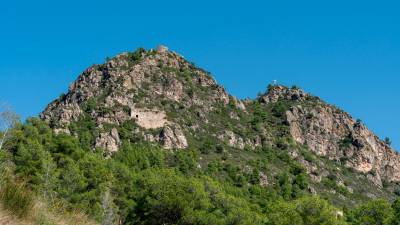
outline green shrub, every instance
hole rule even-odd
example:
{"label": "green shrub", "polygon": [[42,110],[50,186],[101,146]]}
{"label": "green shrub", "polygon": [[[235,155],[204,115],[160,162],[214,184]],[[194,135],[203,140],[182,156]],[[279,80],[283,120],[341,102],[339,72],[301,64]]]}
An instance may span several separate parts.
{"label": "green shrub", "polygon": [[323,184],[328,188],[330,188],[343,195],[348,195],[349,193],[348,189],[344,186],[342,185],[338,185],[337,181],[337,177],[335,175],[331,174],[327,177],[322,179],[322,184]]}
{"label": "green shrub", "polygon": [[224,152],[224,147],[221,145],[217,145],[216,148],[216,153],[221,154]]}
{"label": "green shrub", "polygon": [[282,118],[285,116],[286,111],[288,111],[290,107],[290,103],[289,103],[285,101],[278,101],[273,105],[272,110],[273,115],[277,117]]}
{"label": "green shrub", "polygon": [[18,183],[8,180],[2,184],[0,191],[0,198],[4,208],[9,211],[16,216],[20,218],[25,217],[28,215],[33,206],[34,201],[32,193],[28,190],[26,188],[23,184]]}
{"label": "green shrub", "polygon": [[394,194],[397,196],[400,196],[400,186],[398,185],[397,185],[394,190]]}
{"label": "green shrub", "polygon": [[380,200],[374,200],[360,206],[352,210],[349,216],[349,223],[356,225],[367,225],[371,224],[378,225],[387,225],[391,224],[394,214],[394,212],[390,204],[385,200],[378,199]]}
{"label": "green shrub", "polygon": [[93,97],[89,98],[82,106],[82,110],[87,113],[91,113],[92,111],[96,109],[97,104],[97,100]]}
{"label": "green shrub", "polygon": [[316,158],[314,154],[313,156],[313,152],[312,154],[308,149],[302,149],[301,151],[301,155],[303,156],[305,160],[311,163],[315,162]]}
{"label": "green shrub", "polygon": [[384,141],[386,145],[391,146],[392,142],[390,139],[391,138],[385,137]]}
{"label": "green shrub", "polygon": [[146,52],[147,51],[143,48],[140,48],[138,49],[134,52],[129,52],[128,55],[129,60],[134,63],[141,59],[142,58],[142,54]]}
{"label": "green shrub", "polygon": [[209,138],[205,140],[200,148],[201,149],[199,149],[202,154],[208,154],[214,150],[215,143]]}
{"label": "green shrub", "polygon": [[303,224],[308,225],[321,225],[323,224],[328,225],[344,225],[346,224],[343,218],[337,215],[338,210],[331,206],[327,201],[323,200],[318,197],[312,196],[314,197],[306,197],[296,200],[295,205],[296,203],[296,211],[300,216],[302,218]]}
{"label": "green shrub", "polygon": [[348,136],[349,137],[346,137],[338,143],[340,148],[343,149],[345,149],[351,147],[351,146],[353,142],[353,141],[352,137]]}

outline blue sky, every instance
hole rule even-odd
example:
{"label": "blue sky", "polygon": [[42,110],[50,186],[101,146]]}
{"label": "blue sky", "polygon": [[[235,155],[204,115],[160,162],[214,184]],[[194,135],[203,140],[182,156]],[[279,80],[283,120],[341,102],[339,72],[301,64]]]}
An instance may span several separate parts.
{"label": "blue sky", "polygon": [[400,82],[400,24],[399,3],[380,1],[220,1],[135,1],[16,1],[3,1],[0,10],[0,99],[9,103],[24,118],[37,115],[50,101],[59,96],[84,69],[95,63],[102,63],[106,57],[110,57],[122,51],[133,50],[139,47],[153,48],[160,44],[166,45],[212,73],[221,84],[238,97],[253,97],[275,79],[286,85],[296,85],[351,113],[356,118],[360,118],[381,137],[390,137],[396,149],[400,149],[400,110],[398,89]]}

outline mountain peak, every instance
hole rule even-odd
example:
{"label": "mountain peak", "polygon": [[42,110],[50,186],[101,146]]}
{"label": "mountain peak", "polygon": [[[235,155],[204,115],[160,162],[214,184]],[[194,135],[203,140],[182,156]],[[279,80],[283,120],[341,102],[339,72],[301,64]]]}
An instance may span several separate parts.
{"label": "mountain peak", "polygon": [[306,99],[306,98],[311,95],[308,94],[303,90],[296,86],[294,86],[290,88],[283,85],[269,85],[267,90],[264,95],[259,96],[259,100],[263,103],[273,103],[277,102],[281,100],[285,100],[302,101]]}
{"label": "mountain peak", "polygon": [[[92,121],[98,130],[97,137],[93,137],[92,146],[106,149],[112,152],[117,151],[120,144],[120,134],[117,130],[117,127],[130,122],[139,129],[133,131],[136,136],[148,141],[161,143],[164,148],[187,148],[187,143],[180,119],[177,115],[182,114],[189,114],[189,109],[194,110],[198,116],[205,116],[218,105],[227,105],[231,98],[225,91],[207,72],[194,66],[177,54],[169,51],[166,47],[162,46],[155,50],[145,50],[141,48],[133,52],[120,54],[101,65],[95,65],[85,70],[71,86],[68,93],[51,103],[40,117],[50,122],[57,132],[75,133],[73,125],[82,119]],[[107,126],[112,129],[103,129]]]}

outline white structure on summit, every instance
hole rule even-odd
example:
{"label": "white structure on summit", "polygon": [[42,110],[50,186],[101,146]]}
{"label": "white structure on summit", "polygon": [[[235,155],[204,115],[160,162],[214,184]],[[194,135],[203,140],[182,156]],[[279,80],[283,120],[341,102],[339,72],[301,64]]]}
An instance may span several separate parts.
{"label": "white structure on summit", "polygon": [[158,48],[158,52],[168,52],[168,47],[167,47],[163,45],[159,45]]}

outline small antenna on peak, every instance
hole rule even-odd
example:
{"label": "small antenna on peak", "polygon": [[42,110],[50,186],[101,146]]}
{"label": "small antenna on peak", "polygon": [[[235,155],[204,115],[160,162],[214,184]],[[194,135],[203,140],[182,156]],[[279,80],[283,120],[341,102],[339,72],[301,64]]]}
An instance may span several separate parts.
{"label": "small antenna on peak", "polygon": [[273,85],[277,85],[278,81],[276,79],[272,81]]}

